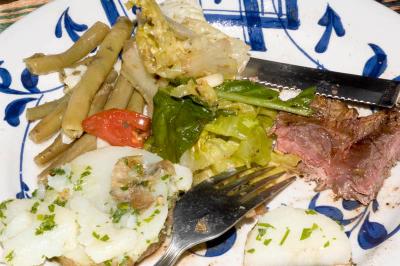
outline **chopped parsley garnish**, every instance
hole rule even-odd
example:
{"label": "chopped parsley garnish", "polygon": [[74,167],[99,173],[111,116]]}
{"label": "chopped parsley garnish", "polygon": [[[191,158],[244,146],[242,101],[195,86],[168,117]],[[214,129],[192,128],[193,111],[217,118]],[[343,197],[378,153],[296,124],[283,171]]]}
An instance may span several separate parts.
{"label": "chopped parsley garnish", "polygon": [[267,239],[265,240],[264,240],[263,244],[266,246],[268,246],[272,240],[273,239]]}
{"label": "chopped parsley garnish", "polygon": [[170,175],[167,174],[161,177],[162,182],[163,181],[164,181],[170,178]]}
{"label": "chopped parsley garnish", "polygon": [[65,206],[67,202],[66,200],[62,200],[62,199],[58,197],[53,203],[54,204],[59,205],[57,206],[65,207]]}
{"label": "chopped parsley garnish", "polygon": [[82,190],[82,186],[84,182],[84,178],[90,175],[92,170],[91,166],[87,166],[83,172],[80,175],[78,179],[75,184],[73,189],[76,191],[80,191]]}
{"label": "chopped parsley garnish", "polygon": [[43,215],[39,214],[37,217],[38,220],[42,221],[42,222],[37,229],[36,227],[35,235],[40,235],[44,233],[45,231],[49,231],[56,227],[57,225],[54,220],[55,216],[55,214],[47,215]]}
{"label": "chopped parsley garnish", "polygon": [[245,252],[252,254],[256,251],[255,250],[254,248],[250,249],[249,249]]}
{"label": "chopped parsley garnish", "polygon": [[256,236],[256,240],[261,241],[263,236],[266,234],[267,230],[263,228],[259,228],[258,231],[258,235]]}
{"label": "chopped parsley garnish", "polygon": [[312,227],[308,228],[304,228],[301,235],[300,240],[304,240],[310,237],[313,231],[317,230],[320,227],[317,224],[313,223]]}
{"label": "chopped parsley garnish", "polygon": [[306,210],[305,209],[305,213],[309,215],[315,215],[318,213],[314,210],[310,209]]}
{"label": "chopped parsley garnish", "polygon": [[127,191],[129,189],[128,185],[126,185],[119,188],[123,191]]}
{"label": "chopped parsley garnish", "polygon": [[149,180],[143,180],[145,181],[141,181],[139,184],[139,185],[144,187],[148,187],[149,183]]}
{"label": "chopped parsley garnish", "polygon": [[275,229],[276,228],[272,225],[268,223],[258,223],[257,226],[269,228],[271,228]]}
{"label": "chopped parsley garnish", "polygon": [[147,218],[143,220],[147,223],[148,223],[152,221],[154,217],[160,213],[160,210],[158,209],[154,210],[153,213]]}
{"label": "chopped parsley garnish", "polygon": [[330,241],[327,241],[324,245],[323,247],[326,248],[330,245]]}
{"label": "chopped parsley garnish", "polygon": [[120,263],[119,262],[118,266],[124,266],[128,265],[129,259],[129,257],[128,256],[124,256],[124,257]]}
{"label": "chopped parsley garnish", "polygon": [[55,168],[50,170],[50,174],[51,176],[60,175],[65,175],[65,173],[66,173],[64,169],[60,168]]}
{"label": "chopped parsley garnish", "polygon": [[34,214],[36,214],[39,206],[41,204],[39,202],[35,202],[32,206],[30,212]]}
{"label": "chopped parsley garnish", "polygon": [[6,262],[11,262],[13,260],[14,256],[14,251],[13,250],[8,253],[7,254],[5,257]]}
{"label": "chopped parsley garnish", "polygon": [[117,209],[113,212],[112,217],[112,222],[114,223],[118,223],[122,217],[122,216],[131,211],[131,207],[129,203],[120,203],[117,205]]}
{"label": "chopped parsley garnish", "polygon": [[102,236],[94,231],[92,232],[92,236],[98,240],[105,242],[109,240],[111,238],[106,234]]}
{"label": "chopped parsley garnish", "polygon": [[13,201],[12,199],[8,200],[7,200],[0,203],[0,219],[2,219],[6,218],[6,217],[3,212],[3,210],[6,210],[7,208],[7,204]]}
{"label": "chopped parsley garnish", "polygon": [[67,177],[67,178],[70,182],[72,180],[73,172],[71,171]]}
{"label": "chopped parsley garnish", "polygon": [[146,240],[146,243],[149,244],[150,244],[151,241],[150,240]]}
{"label": "chopped parsley garnish", "polygon": [[142,175],[144,174],[144,169],[142,164],[138,163],[136,164],[132,167],[132,171],[133,169],[137,174]]}
{"label": "chopped parsley garnish", "polygon": [[104,261],[104,265],[107,266],[112,266],[112,259],[106,261]]}
{"label": "chopped parsley garnish", "polygon": [[35,189],[32,193],[32,197],[35,198],[37,196],[38,190],[39,189]]}
{"label": "chopped parsley garnish", "polygon": [[290,229],[288,228],[286,228],[286,231],[284,235],[279,244],[280,245],[282,246],[285,242],[290,232]]}
{"label": "chopped parsley garnish", "polygon": [[54,212],[55,208],[55,205],[54,204],[50,204],[48,207],[48,208],[50,212]]}

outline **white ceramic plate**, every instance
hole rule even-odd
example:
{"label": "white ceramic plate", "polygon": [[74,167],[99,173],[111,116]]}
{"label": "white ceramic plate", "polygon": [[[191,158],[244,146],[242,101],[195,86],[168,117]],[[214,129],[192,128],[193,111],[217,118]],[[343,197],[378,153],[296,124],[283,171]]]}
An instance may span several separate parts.
{"label": "white ceramic plate", "polygon": [[[392,11],[371,0],[354,0],[350,1],[328,0],[198,0],[205,10],[206,18],[216,26],[229,34],[243,39],[252,46],[254,56],[285,62],[339,71],[391,79],[400,79],[400,34],[400,16]],[[38,52],[51,53],[63,51],[68,47],[91,25],[98,20],[113,24],[117,15],[135,16],[131,10],[126,10],[121,0],[57,0],[43,7],[13,25],[0,35],[0,107],[4,120],[0,122],[0,195],[1,199],[12,197],[29,197],[36,184],[35,178],[39,170],[33,163],[33,157],[48,144],[34,145],[26,136],[31,126],[24,117],[26,107],[36,105],[57,97],[61,92],[59,79],[55,74],[38,77],[31,76],[25,69],[22,59]],[[400,168],[396,166],[376,199],[370,206],[361,206],[355,201],[334,201],[330,191],[316,194],[312,189],[313,185],[298,181],[271,203],[270,207],[286,204],[304,208],[312,208],[337,220],[344,225],[352,243],[353,261],[359,265],[397,265],[400,260],[400,233],[400,194],[398,190],[400,183]],[[244,239],[251,225],[243,224],[220,240],[187,254],[179,265],[242,265]],[[151,258],[143,264],[151,264],[155,258]]]}

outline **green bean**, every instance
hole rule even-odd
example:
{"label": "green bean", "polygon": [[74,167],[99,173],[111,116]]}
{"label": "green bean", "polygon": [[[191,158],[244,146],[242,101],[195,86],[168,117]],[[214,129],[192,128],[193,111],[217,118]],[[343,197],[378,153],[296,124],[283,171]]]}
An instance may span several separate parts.
{"label": "green bean", "polygon": [[45,74],[53,72],[58,71],[73,64],[84,57],[88,54],[100,44],[104,39],[109,32],[109,27],[105,24],[101,22],[96,22],[93,26],[80,37],[68,50],[64,52],[59,54],[49,55],[37,54],[30,57],[24,60],[29,71],[34,74],[39,75]]}
{"label": "green bean", "polygon": [[69,98],[69,94],[68,97],[64,98],[54,110],[46,116],[33,128],[29,134],[30,139],[36,143],[40,143],[48,139],[60,130],[63,117],[67,107]]}
{"label": "green bean", "polygon": [[116,83],[115,87],[111,93],[110,96],[105,105],[104,108],[106,110],[114,108],[121,109],[125,109],[127,106],[133,92],[133,88],[127,79],[122,75],[120,75]]}
{"label": "green bean", "polygon": [[98,90],[115,63],[124,43],[129,37],[132,31],[132,23],[127,17],[120,17],[117,22],[100,45],[98,52],[95,59],[89,65],[86,71],[77,85],[75,86],[62,122],[62,128],[64,133],[71,138],[77,138],[82,135],[83,131],[82,126],[82,122],[87,116],[90,108],[90,104],[94,96]]}
{"label": "green bean", "polygon": [[[47,163],[55,158],[67,150],[74,142],[67,144],[62,141],[62,133],[60,133],[50,146],[49,146],[35,157],[34,160],[38,165],[43,165]],[[91,112],[96,113],[102,110],[110,92],[112,88],[112,85],[118,75],[116,71],[112,70],[108,76],[101,89],[97,93],[94,98],[91,105]]]}
{"label": "green bean", "polygon": [[46,116],[52,112],[63,100],[64,96],[63,97],[37,106],[36,107],[28,108],[27,109],[26,113],[26,117],[28,121],[33,121],[44,118]]}
{"label": "green bean", "polygon": [[52,169],[62,166],[62,165],[71,161],[81,154],[97,149],[97,139],[94,135],[85,134],[78,139],[70,146],[68,148],[65,152],[60,155],[45,169],[39,174],[39,182],[46,182],[46,178]]}
{"label": "green bean", "polygon": [[132,111],[139,113],[143,113],[143,109],[145,104],[143,96],[137,91],[135,89],[130,99],[126,109]]}
{"label": "green bean", "polygon": [[42,166],[49,162],[68,149],[72,144],[73,143],[67,144],[62,141],[62,134],[60,133],[52,143],[51,145],[37,155],[35,156],[34,160],[37,165]]}
{"label": "green bean", "polygon": [[89,110],[88,116],[90,116],[103,110],[106,103],[109,98],[109,96],[113,89],[113,84],[115,80],[118,76],[118,74],[116,71],[112,70],[103,84],[94,97]]}

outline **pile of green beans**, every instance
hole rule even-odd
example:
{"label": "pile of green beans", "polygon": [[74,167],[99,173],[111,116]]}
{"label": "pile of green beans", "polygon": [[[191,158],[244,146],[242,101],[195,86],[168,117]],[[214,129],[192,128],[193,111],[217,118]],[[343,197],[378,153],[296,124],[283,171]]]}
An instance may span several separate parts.
{"label": "pile of green beans", "polygon": [[[38,121],[29,134],[30,139],[36,143],[41,143],[53,137],[58,133],[51,144],[34,157],[34,162],[40,166],[47,166],[39,175],[39,182],[46,182],[46,178],[52,169],[59,167],[75,158],[83,153],[93,150],[97,148],[97,137],[84,133],[81,124],[85,118],[101,111],[114,108],[131,110],[136,112],[143,113],[145,102],[144,98],[128,80],[123,75],[119,75],[113,68],[125,43],[133,43],[130,39],[133,27],[132,21],[125,17],[120,17],[117,22],[111,29],[103,23],[98,22],[82,35],[80,39],[65,52],[53,55],[35,55],[24,60],[30,72],[38,75],[54,72],[60,72],[67,67],[74,68],[82,64],[86,65],[87,69],[76,86],[58,99],[27,109],[26,116],[29,121]],[[96,55],[91,57],[87,55],[97,47],[99,47]],[[66,137],[71,138],[68,144],[62,140]],[[125,63],[123,62],[121,68],[126,69]]]}

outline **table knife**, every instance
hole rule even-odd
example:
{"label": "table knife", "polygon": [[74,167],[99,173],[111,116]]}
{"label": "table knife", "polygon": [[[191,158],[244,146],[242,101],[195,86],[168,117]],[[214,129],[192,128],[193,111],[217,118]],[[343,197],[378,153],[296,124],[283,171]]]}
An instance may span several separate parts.
{"label": "table knife", "polygon": [[255,58],[251,58],[246,68],[242,74],[243,77],[251,78],[255,77],[264,84],[273,87],[285,89],[304,89],[312,86],[316,86],[316,94],[324,96],[354,102],[382,107],[391,108],[395,106],[399,96],[400,86],[400,82],[390,80],[367,77],[312,68],[282,63]]}

